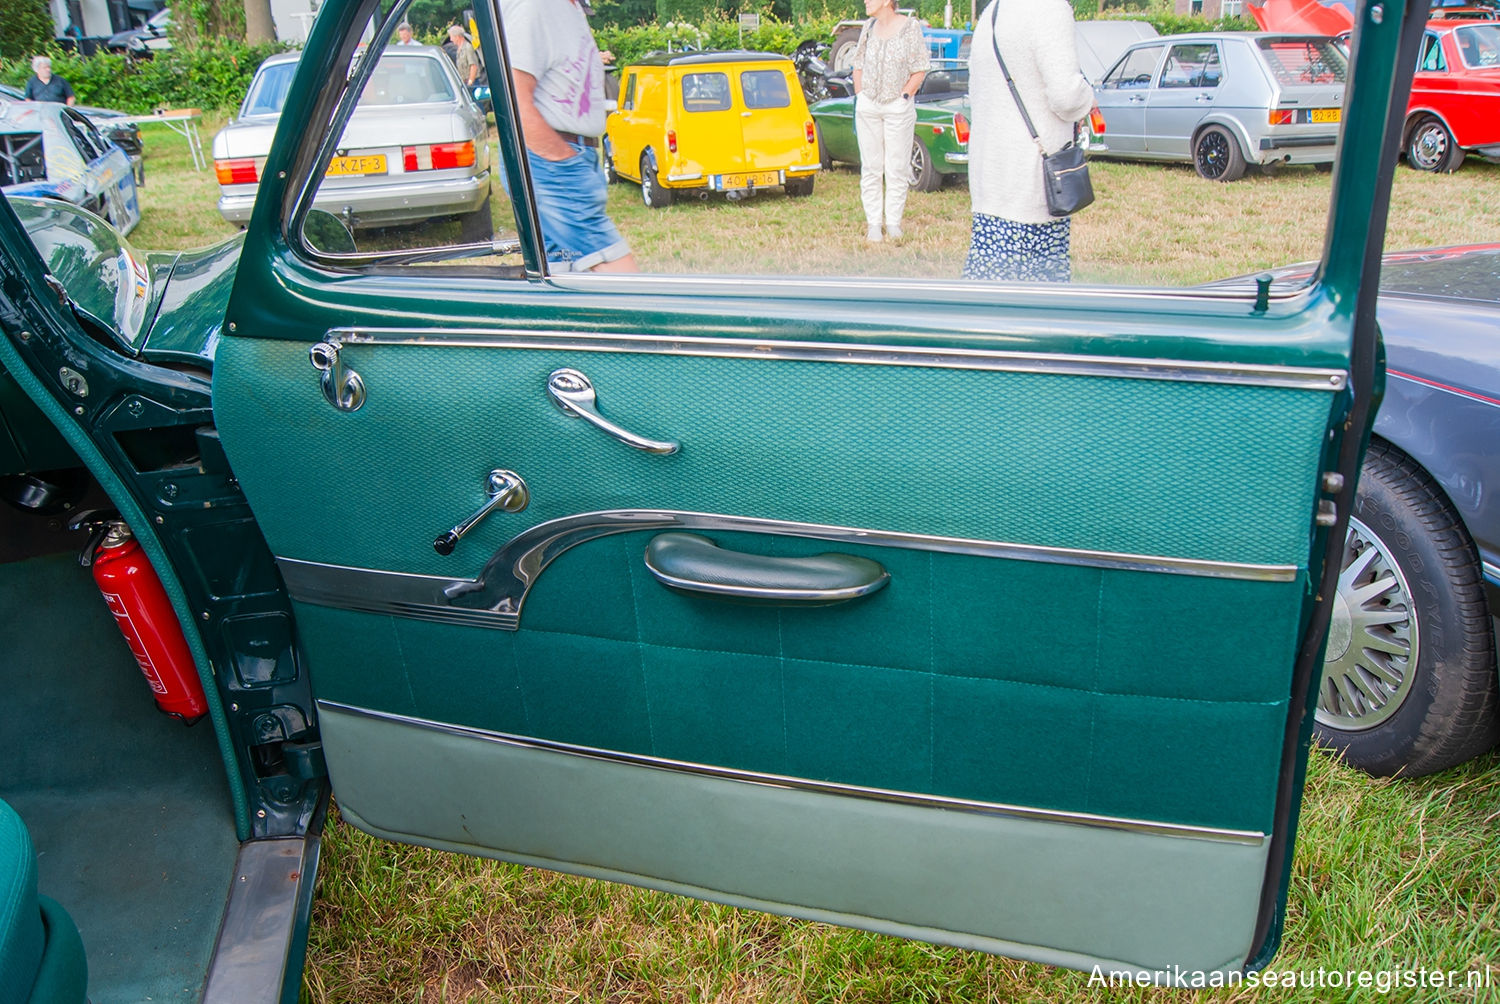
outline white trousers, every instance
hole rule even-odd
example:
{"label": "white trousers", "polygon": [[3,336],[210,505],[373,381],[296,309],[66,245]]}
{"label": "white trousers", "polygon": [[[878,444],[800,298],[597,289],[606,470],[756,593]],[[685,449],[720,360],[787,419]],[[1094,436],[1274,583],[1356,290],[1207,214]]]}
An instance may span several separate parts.
{"label": "white trousers", "polygon": [[890,102],[877,102],[862,93],[856,97],[855,126],[861,164],[861,195],[867,226],[872,229],[880,228],[883,215],[886,228],[900,227],[911,179],[911,154],[916,118],[915,102],[898,97]]}

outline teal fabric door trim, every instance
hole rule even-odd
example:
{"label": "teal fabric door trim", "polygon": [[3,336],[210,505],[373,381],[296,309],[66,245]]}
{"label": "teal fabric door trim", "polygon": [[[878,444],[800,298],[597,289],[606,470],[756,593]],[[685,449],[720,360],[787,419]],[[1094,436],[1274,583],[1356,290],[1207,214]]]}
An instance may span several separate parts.
{"label": "teal fabric door trim", "polygon": [[[1315,515],[1322,445],[1339,395],[1281,388],[1090,376],[620,353],[577,354],[564,349],[507,350],[345,344],[341,358],[362,375],[369,397],[356,413],[338,412],[321,395],[304,344],[229,337],[220,344],[214,375],[215,416],[232,464],[274,554],[305,561],[437,576],[474,576],[484,559],[522,531],[579,513],[622,510],[723,513],[768,520],[1088,551],[1254,565],[1305,566]],[[655,457],[630,449],[561,412],[546,396],[548,375],[568,366],[585,368],[611,421],[683,443],[677,454]],[[447,557],[434,553],[432,538],[484,504],[483,475],[498,466],[524,478],[532,498],[525,512],[492,514]]]}
{"label": "teal fabric door trim", "polygon": [[1237,971],[1249,953],[1265,863],[1265,847],[921,808],[635,767],[475,740],[455,733],[325,708],[320,716],[332,783],[345,819],[378,836],[635,884],[721,902],[1075,968],[1146,972],[1178,967],[1209,972]]}

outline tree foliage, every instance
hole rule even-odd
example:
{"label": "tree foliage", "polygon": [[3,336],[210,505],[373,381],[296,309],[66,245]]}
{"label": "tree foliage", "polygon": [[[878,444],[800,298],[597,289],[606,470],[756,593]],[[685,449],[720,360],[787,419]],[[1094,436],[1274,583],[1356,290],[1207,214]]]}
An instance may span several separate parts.
{"label": "tree foliage", "polygon": [[6,5],[8,9],[0,20],[0,59],[17,59],[26,58],[49,49],[55,32],[47,0],[12,0]]}

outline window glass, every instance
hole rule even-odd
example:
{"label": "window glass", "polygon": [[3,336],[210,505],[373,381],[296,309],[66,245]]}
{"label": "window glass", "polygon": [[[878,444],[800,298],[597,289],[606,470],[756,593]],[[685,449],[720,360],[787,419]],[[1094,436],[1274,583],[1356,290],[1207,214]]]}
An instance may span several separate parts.
{"label": "window glass", "polygon": [[684,73],[681,86],[683,105],[683,110],[690,112],[728,110],[731,106],[728,74],[721,72]]}
{"label": "window glass", "polygon": [[[313,189],[311,208],[302,230],[307,248],[321,256],[373,256],[416,264],[479,263],[508,266],[508,274],[518,274],[522,264],[510,199],[499,179],[502,173],[486,78],[480,75],[473,90],[463,84],[454,61],[462,54],[429,44],[396,45],[393,37],[401,12],[390,12],[373,21],[366,36],[372,40],[356,52],[347,71],[348,88],[360,87],[358,100]],[[246,108],[279,115],[296,63],[268,61],[258,72],[246,99]],[[264,158],[271,140],[260,119],[227,144],[247,160],[243,181],[253,181],[256,169],[247,158]],[[463,28],[475,60],[482,54],[472,44],[472,26],[461,10],[427,10],[431,35],[442,35],[449,23]],[[225,194],[255,187],[244,183],[224,187]]]}
{"label": "window glass", "polygon": [[751,109],[786,108],[790,106],[791,100],[785,74],[779,70],[752,70],[742,72],[740,78],[745,107]]}
{"label": "window glass", "polygon": [[1221,67],[1217,46],[1210,44],[1173,45],[1169,53],[1159,86],[1166,88],[1194,88],[1217,87],[1221,78]]}
{"label": "window glass", "polygon": [[1163,50],[1163,46],[1150,46],[1132,50],[1126,54],[1106,76],[1101,86],[1107,89],[1149,87],[1160,56]]}
{"label": "window glass", "polygon": [[262,65],[253,80],[240,112],[241,117],[254,116],[279,116],[297,66],[295,58],[288,58],[281,62],[272,61]]}
{"label": "window glass", "polygon": [[1344,83],[1347,78],[1347,60],[1343,51],[1332,39],[1309,40],[1305,39],[1292,40],[1270,37],[1257,40],[1267,66],[1280,84],[1287,85]]}
{"label": "window glass", "polygon": [[[645,273],[816,278],[851,276],[954,282],[969,274],[970,252],[989,241],[1030,242],[1038,258],[1067,264],[1039,278],[1099,285],[1188,286],[1316,258],[1322,247],[1332,160],[1347,63],[1331,44],[1272,35],[1268,41],[1156,40],[1125,50],[1098,89],[1070,96],[1082,108],[1077,139],[1087,146],[1097,202],[1069,222],[1070,237],[1044,247],[1033,234],[975,234],[975,217],[1047,221],[1046,208],[986,209],[998,184],[977,182],[980,173],[1010,177],[970,158],[970,133],[1014,106],[1007,91],[971,95],[964,64],[933,65],[916,97],[917,120],[905,164],[902,216],[891,228],[884,198],[875,204],[872,242],[851,97],[827,86],[821,95],[786,57],[693,51],[621,55],[619,108],[600,100],[591,114],[564,114],[555,93],[530,99],[549,131],[528,136],[530,189],[516,196],[534,201],[551,273],[635,264]],[[388,18],[369,32],[368,50],[348,69],[361,102],[337,142],[329,143],[313,196],[320,236],[305,228],[306,243],[326,254],[377,255],[385,265],[496,265],[496,276],[516,276],[522,263],[509,190],[500,181],[500,144],[515,142],[488,118],[471,136],[435,136],[434,123],[471,122],[470,96],[441,48],[419,45],[394,50],[382,37],[398,23]],[[1296,81],[1319,128],[1267,126],[1269,112],[1245,112],[1251,134],[1208,128],[1204,118],[1223,104],[1147,100],[1149,87],[1227,91],[1224,62],[1240,55],[1265,61],[1282,80]],[[542,4],[547,28],[585,45],[583,12],[569,26]],[[474,198],[473,177],[488,178],[489,207],[446,201],[454,187]],[[504,41],[511,55],[535,43],[519,23]],[[1031,142],[991,155],[999,165],[1034,155]],[[418,27],[418,40],[446,33],[440,21]],[[557,141],[574,148],[565,160],[540,150]],[[471,240],[477,217],[498,243]],[[526,5],[506,4],[501,16],[526,17]],[[595,23],[595,43],[609,36]],[[1000,181],[1003,196],[1019,186]]]}
{"label": "window glass", "polygon": [[1458,28],[1454,34],[1463,61],[1469,68],[1492,67],[1500,64],[1500,25],[1487,24]]}

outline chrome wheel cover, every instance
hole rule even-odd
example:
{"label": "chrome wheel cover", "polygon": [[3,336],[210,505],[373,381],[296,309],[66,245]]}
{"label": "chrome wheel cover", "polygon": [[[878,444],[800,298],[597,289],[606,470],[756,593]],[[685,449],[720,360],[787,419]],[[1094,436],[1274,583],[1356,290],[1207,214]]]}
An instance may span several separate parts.
{"label": "chrome wheel cover", "polygon": [[1408,151],[1408,157],[1419,169],[1429,171],[1437,170],[1448,156],[1449,140],[1446,130],[1438,123],[1429,121],[1420,126],[1412,137]]}
{"label": "chrome wheel cover", "polygon": [[1328,640],[1316,714],[1319,725],[1352,732],[1373,729],[1395,714],[1410,692],[1420,651],[1419,627],[1408,582],[1383,541],[1358,519],[1350,518]]}
{"label": "chrome wheel cover", "polygon": [[922,174],[926,153],[920,142],[914,139],[910,159],[910,169],[909,186],[915,188],[919,183]]}

